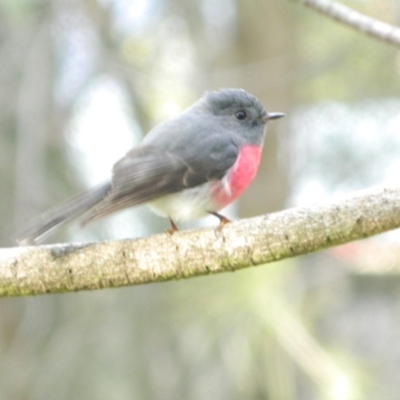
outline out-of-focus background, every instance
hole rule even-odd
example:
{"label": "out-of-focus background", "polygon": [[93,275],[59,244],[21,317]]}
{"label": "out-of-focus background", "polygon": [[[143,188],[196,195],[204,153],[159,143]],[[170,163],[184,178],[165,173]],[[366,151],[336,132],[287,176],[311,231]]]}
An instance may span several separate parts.
{"label": "out-of-focus background", "polygon": [[[291,0],[195,0],[0,0],[0,246],[12,246],[11,236],[34,216],[74,194],[108,178],[113,163],[138,142],[153,125],[180,112],[210,88],[241,87],[258,96],[270,111],[285,111],[287,118],[270,124],[262,166],[255,183],[227,213],[238,218],[258,215],[292,206],[320,202],[348,192],[379,184],[399,183],[400,151],[400,51],[332,21]],[[392,233],[312,255],[231,274],[116,290],[0,300],[0,399],[23,400],[108,399],[240,400],[244,399],[303,400],[397,399],[400,388],[400,259],[399,236]],[[167,222],[139,207],[81,229],[76,224],[52,237],[50,241],[87,241],[145,236],[167,229]],[[400,22],[400,6],[397,0],[346,0],[349,6],[394,25]]]}

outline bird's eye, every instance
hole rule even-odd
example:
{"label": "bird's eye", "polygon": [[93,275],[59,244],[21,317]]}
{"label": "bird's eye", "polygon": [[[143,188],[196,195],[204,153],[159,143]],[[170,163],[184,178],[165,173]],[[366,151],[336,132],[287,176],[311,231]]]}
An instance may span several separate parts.
{"label": "bird's eye", "polygon": [[240,110],[236,112],[235,116],[238,120],[242,120],[246,119],[247,115],[245,111],[241,110]]}

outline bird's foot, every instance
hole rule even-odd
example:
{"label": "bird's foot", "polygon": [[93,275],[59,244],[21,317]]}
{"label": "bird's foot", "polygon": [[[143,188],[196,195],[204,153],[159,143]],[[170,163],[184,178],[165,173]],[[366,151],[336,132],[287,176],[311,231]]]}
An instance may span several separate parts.
{"label": "bird's foot", "polygon": [[166,234],[171,235],[178,231],[179,231],[179,230],[177,226],[171,218],[169,218],[169,223],[170,221],[171,228],[166,230]]}
{"label": "bird's foot", "polygon": [[227,224],[233,221],[220,214],[216,212],[208,212],[218,218],[220,222],[218,227],[216,229],[219,231]]}

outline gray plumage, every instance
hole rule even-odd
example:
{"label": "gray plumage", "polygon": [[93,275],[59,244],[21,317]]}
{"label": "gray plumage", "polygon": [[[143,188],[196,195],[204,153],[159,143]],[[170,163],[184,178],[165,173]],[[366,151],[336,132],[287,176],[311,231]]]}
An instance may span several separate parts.
{"label": "gray plumage", "polygon": [[[264,138],[264,130],[267,119],[278,118],[281,114],[268,114],[262,105],[255,97],[241,89],[224,89],[214,92],[208,92],[198,101],[177,117],[160,124],[150,131],[140,146],[131,150],[113,166],[111,181],[77,196],[44,214],[32,222],[18,237],[19,243],[30,244],[35,242],[48,232],[78,217],[83,215],[83,224],[125,208],[152,201],[163,196],[199,186],[209,182],[222,179],[237,160],[240,148],[243,144],[262,145]],[[237,113],[243,111],[247,117],[239,121]]]}

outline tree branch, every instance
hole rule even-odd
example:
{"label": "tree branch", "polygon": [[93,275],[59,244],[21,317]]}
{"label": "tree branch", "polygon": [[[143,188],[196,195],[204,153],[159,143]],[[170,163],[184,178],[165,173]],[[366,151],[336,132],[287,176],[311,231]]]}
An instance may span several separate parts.
{"label": "tree branch", "polygon": [[376,188],[359,192],[330,204],[293,208],[280,212],[249,219],[240,220],[227,225],[220,230],[213,228],[177,232],[172,235],[162,234],[138,240],[126,240],[84,244],[63,244],[18,248],[0,249],[0,296],[19,296],[118,287],[186,278],[207,274],[238,270],[312,252],[400,227],[400,187]]}
{"label": "tree branch", "polygon": [[383,22],[365,15],[356,11],[333,0],[300,0],[303,4],[320,12],[338,21],[355,29],[363,32],[371,36],[394,45],[400,48],[400,28]]}

